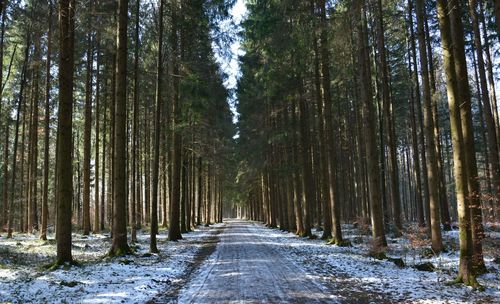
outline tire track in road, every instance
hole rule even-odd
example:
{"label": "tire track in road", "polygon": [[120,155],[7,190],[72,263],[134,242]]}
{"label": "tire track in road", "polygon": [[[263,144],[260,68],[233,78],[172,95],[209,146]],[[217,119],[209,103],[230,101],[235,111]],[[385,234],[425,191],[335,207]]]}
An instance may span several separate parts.
{"label": "tire track in road", "polygon": [[196,273],[180,293],[177,302],[182,303],[333,303],[337,302],[335,298],[322,283],[310,278],[305,271],[289,261],[278,249],[279,244],[274,243],[272,238],[265,235],[266,228],[247,221],[231,220],[226,223],[226,227],[219,236],[219,242],[215,251]]}

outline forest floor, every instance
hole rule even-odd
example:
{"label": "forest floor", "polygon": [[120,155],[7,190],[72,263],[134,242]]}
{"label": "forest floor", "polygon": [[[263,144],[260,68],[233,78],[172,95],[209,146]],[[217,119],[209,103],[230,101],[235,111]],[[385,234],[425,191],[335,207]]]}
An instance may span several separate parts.
{"label": "forest floor", "polygon": [[159,254],[149,254],[149,231],[138,232],[138,242],[132,246],[136,254],[117,258],[106,257],[112,243],[109,234],[98,234],[85,237],[80,234],[73,234],[73,257],[80,265],[52,271],[47,270],[45,266],[54,262],[56,254],[55,240],[51,234],[48,241],[40,241],[35,235],[15,234],[13,239],[6,239],[4,235],[0,238],[0,303],[145,303],[159,293],[174,288],[176,284],[196,262],[201,252],[214,241],[214,237],[222,223],[209,228],[199,227],[193,232],[182,235],[184,239],[177,242],[166,241],[166,232],[161,230],[158,239]]}
{"label": "forest floor", "polygon": [[[223,303],[231,302],[244,303],[260,302],[325,303],[500,303],[500,268],[498,264],[500,232],[488,231],[485,246],[486,264],[490,272],[479,277],[479,281],[485,288],[484,292],[461,286],[447,285],[455,276],[458,262],[458,249],[457,231],[445,232],[443,236],[449,252],[434,257],[424,248],[428,247],[423,232],[411,229],[400,238],[388,238],[389,248],[385,255],[394,258],[401,258],[406,266],[400,268],[393,262],[369,257],[370,243],[366,227],[343,226],[344,237],[352,241],[353,247],[340,247],[326,244],[324,240],[300,238],[291,233],[267,228],[260,223],[238,220],[228,220],[223,224],[213,225],[209,228],[198,227],[195,232],[184,234],[184,239],[178,242],[168,242],[162,230],[158,239],[160,255],[148,255],[148,233],[140,234],[135,255],[112,259],[105,257],[111,241],[108,235],[93,235],[86,238],[74,233],[73,254],[81,266],[49,271],[43,267],[55,259],[55,241],[38,241],[35,236],[17,234],[10,241],[0,236],[0,302],[31,303]],[[414,266],[430,262],[434,268],[431,272],[416,270]],[[314,230],[319,237],[322,232]]]}

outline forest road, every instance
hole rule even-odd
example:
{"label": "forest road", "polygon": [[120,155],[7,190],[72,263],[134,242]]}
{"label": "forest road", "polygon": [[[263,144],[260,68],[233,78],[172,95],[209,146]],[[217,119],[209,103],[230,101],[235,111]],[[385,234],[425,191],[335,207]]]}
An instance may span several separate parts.
{"label": "forest road", "polygon": [[274,241],[266,232],[267,228],[259,224],[247,221],[237,220],[228,220],[223,230],[219,235],[219,241],[215,250],[212,254],[191,277],[175,302],[182,303],[338,303],[334,295],[335,291],[309,276],[306,271],[286,257],[280,250],[281,244]]}

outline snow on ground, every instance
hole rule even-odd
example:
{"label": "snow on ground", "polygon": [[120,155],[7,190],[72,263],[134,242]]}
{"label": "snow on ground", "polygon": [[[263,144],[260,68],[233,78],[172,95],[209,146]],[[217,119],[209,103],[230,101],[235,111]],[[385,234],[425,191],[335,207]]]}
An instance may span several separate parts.
{"label": "snow on ground", "polygon": [[[353,242],[353,247],[340,247],[326,244],[320,239],[312,240],[300,238],[291,233],[283,232],[276,229],[267,230],[268,236],[272,238],[272,242],[280,244],[280,249],[289,260],[306,268],[311,275],[311,279],[318,279],[325,282],[335,282],[339,288],[345,287],[347,292],[360,288],[381,294],[386,294],[389,301],[427,303],[500,303],[500,267],[492,259],[498,255],[499,236],[496,232],[487,233],[488,238],[485,242],[485,255],[486,265],[490,272],[479,277],[478,281],[486,288],[484,292],[477,291],[462,285],[447,285],[454,279],[458,265],[458,231],[444,232],[443,239],[450,251],[437,256],[426,257],[421,254],[425,251],[420,247],[425,244],[424,237],[417,232],[407,234],[402,238],[388,238],[389,248],[386,255],[394,258],[399,257],[404,260],[406,267],[402,268],[397,267],[394,263],[386,260],[377,260],[368,256],[370,237],[349,225],[343,225],[344,237]],[[419,271],[411,267],[425,262],[431,262],[436,268],[434,272]],[[321,236],[321,232],[312,230],[317,236]]]}
{"label": "snow on ground", "polygon": [[[479,281],[485,288],[484,292],[461,286],[449,286],[445,284],[455,277],[458,264],[458,231],[443,232],[444,242],[449,251],[438,256],[426,256],[424,248],[429,248],[426,234],[416,229],[408,229],[403,238],[388,238],[389,248],[387,255],[394,258],[403,258],[406,267],[398,268],[393,262],[377,260],[366,255],[370,249],[370,237],[364,228],[355,228],[351,225],[342,225],[344,237],[353,243],[353,247],[340,247],[326,244],[321,239],[309,240],[275,229],[258,229],[259,237],[269,244],[279,253],[279,257],[299,268],[313,281],[321,282],[326,286],[333,286],[330,292],[336,299],[356,301],[356,294],[374,296],[373,302],[381,302],[385,295],[387,302],[448,303],[500,303],[500,268],[498,264],[500,232],[488,231],[484,246],[486,264],[490,272],[479,277]],[[178,242],[168,242],[163,231],[158,239],[159,255],[148,255],[148,233],[140,234],[135,255],[114,259],[106,257],[111,241],[108,235],[94,235],[87,237],[73,234],[73,257],[82,264],[80,266],[48,272],[43,266],[55,260],[55,240],[41,241],[34,236],[18,234],[11,241],[0,236],[0,302],[35,303],[143,303],[159,294],[174,288],[184,279],[203,243],[212,238],[217,229],[200,227],[198,231],[183,235],[185,239]],[[437,268],[432,272],[418,271],[412,266],[428,261]],[[252,246],[252,235],[247,242],[240,242],[241,246]],[[322,232],[314,230],[319,237]]]}
{"label": "snow on ground", "polygon": [[182,235],[184,239],[177,242],[168,242],[164,231],[158,237],[158,247],[160,254],[149,255],[149,234],[138,234],[138,242],[135,246],[136,255],[112,259],[105,256],[112,244],[109,235],[94,235],[86,237],[73,233],[73,256],[82,265],[53,271],[46,271],[43,266],[55,261],[55,240],[41,241],[34,236],[17,234],[11,240],[0,237],[0,302],[33,303],[143,303],[154,297],[157,293],[166,291],[169,286],[183,275],[189,263],[192,263],[204,240],[212,235],[213,229],[199,227],[197,231]]}

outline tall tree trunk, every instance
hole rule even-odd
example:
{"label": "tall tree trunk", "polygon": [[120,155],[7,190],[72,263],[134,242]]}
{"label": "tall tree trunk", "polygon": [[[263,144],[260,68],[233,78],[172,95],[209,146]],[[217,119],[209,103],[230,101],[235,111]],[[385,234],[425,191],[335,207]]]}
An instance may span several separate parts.
{"label": "tall tree trunk", "polygon": [[111,75],[111,85],[109,89],[110,102],[109,104],[110,120],[109,131],[108,168],[108,195],[106,212],[108,224],[110,228],[112,235],[113,233],[114,198],[115,172],[114,166],[115,154],[115,146],[116,138],[115,140],[116,118],[116,93],[116,82],[117,76],[116,72],[117,68],[116,56],[117,58],[116,52],[113,52],[111,56],[111,67],[110,71]]}
{"label": "tall tree trunk", "polygon": [[[101,54],[100,41],[101,37],[99,28],[97,29],[96,38],[96,77],[95,110],[95,164],[94,187],[95,187],[94,194],[94,215],[93,232],[96,233],[100,231],[100,187],[99,183],[100,165],[100,156],[99,158],[100,150],[100,110],[101,104],[100,100],[101,84],[101,77],[100,73],[101,63]],[[104,165],[103,168],[104,171]]]}
{"label": "tall tree trunk", "polygon": [[465,159],[465,149],[461,121],[459,106],[461,102],[458,92],[458,86],[457,77],[455,70],[454,46],[451,34],[450,25],[450,19],[448,15],[448,0],[438,0],[437,5],[443,52],[443,60],[446,77],[446,82],[448,99],[450,114],[450,121],[453,149],[455,183],[459,228],[460,251],[458,281],[463,282],[467,285],[473,285],[477,284],[472,266],[472,248],[471,219],[468,198],[466,162]]}
{"label": "tall tree trunk", "polygon": [[212,167],[210,163],[207,164],[206,186],[206,198],[205,219],[205,226],[208,227],[211,223],[211,204],[212,200],[211,197],[212,191],[211,187],[212,185],[211,180],[211,176],[212,172],[211,167]]}
{"label": "tall tree trunk", "polygon": [[[91,171],[90,169],[91,153],[92,105],[92,97],[93,57],[92,35],[91,31],[92,21],[91,12],[88,13],[87,36],[86,69],[85,101],[84,120],[84,137],[83,150],[84,154],[83,159],[83,235],[89,235],[90,231],[90,180]],[[89,6],[90,11],[93,10]]]}
{"label": "tall tree trunk", "polygon": [[157,253],[158,251],[156,241],[156,235],[158,232],[158,196],[159,180],[160,154],[160,136],[162,125],[161,127],[162,99],[162,93],[163,55],[163,16],[164,0],[159,0],[158,11],[159,9],[158,20],[158,43],[156,89],[155,121],[154,142],[154,156],[152,172],[153,173],[152,186],[151,215],[150,251],[152,253]]}
{"label": "tall tree trunk", "polygon": [[140,23],[140,6],[141,2],[140,0],[136,0],[135,15],[135,27],[134,38],[135,42],[134,55],[134,89],[133,100],[132,143],[132,171],[131,208],[132,209],[131,216],[131,242],[137,242],[137,206],[138,202],[137,198],[138,194],[137,192],[138,186],[137,161],[138,155],[137,151],[138,133],[139,92],[139,47],[140,39],[139,41]]}
{"label": "tall tree trunk", "polygon": [[[331,226],[331,232],[335,242],[340,245],[343,241],[340,223],[340,219],[339,202],[336,191],[337,184],[335,174],[335,161],[332,134],[333,130],[331,129],[332,121],[332,101],[330,83],[331,83],[330,72],[330,56],[328,48],[328,37],[326,11],[326,4],[324,0],[320,0],[318,4],[320,11],[321,24],[320,41],[322,87],[322,102],[318,106],[324,114],[318,118],[323,126],[323,141],[322,145],[326,146],[323,152],[326,154],[324,158],[324,173],[325,175],[324,180],[328,186],[327,190],[324,194],[327,199],[323,210],[325,217],[331,217],[331,219],[325,220],[325,228],[327,223]],[[323,237],[327,237],[324,232]]]}
{"label": "tall tree trunk", "polygon": [[434,147],[435,142],[434,133],[434,122],[432,114],[432,105],[429,79],[427,55],[424,28],[424,5],[423,0],[416,0],[417,24],[417,36],[419,44],[419,51],[421,66],[421,73],[423,85],[424,113],[424,130],[426,142],[425,146],[425,150],[427,157],[426,165],[427,169],[429,193],[430,223],[432,246],[432,250],[437,253],[441,252],[443,248],[440,224],[439,195],[438,191],[439,175],[437,164],[437,160],[436,151]]}
{"label": "tall tree trunk", "polygon": [[186,233],[188,229],[187,228],[187,217],[189,217],[188,206],[189,202],[188,197],[187,180],[188,180],[187,174],[188,160],[187,161],[188,155],[186,150],[182,158],[181,181],[181,188],[182,192],[181,197],[181,231],[182,233]]}
{"label": "tall tree trunk", "polygon": [[439,185],[438,190],[440,209],[440,214],[443,230],[447,231],[451,230],[451,222],[449,212],[449,208],[446,185],[444,179],[444,174],[442,160],[442,156],[440,144],[440,137],[438,105],[438,101],[439,97],[437,92],[435,76],[434,61],[427,15],[424,13],[424,23],[425,29],[426,45],[428,56],[429,72],[431,91],[432,112],[434,123],[434,137],[435,141],[434,145],[436,153],[439,177],[438,175]]}
{"label": "tall tree trunk", "polygon": [[[418,155],[419,155],[417,129],[419,129],[417,121],[420,120],[420,110],[419,110],[421,104],[420,99],[420,85],[418,75],[418,71],[415,39],[413,17],[413,0],[408,0],[408,10],[410,34],[411,58],[410,67],[411,70],[411,61],[414,67],[412,75],[414,87],[415,98],[411,100],[412,104],[410,110],[410,114],[412,118],[413,116],[412,127],[413,160],[415,168],[416,190],[416,209],[418,226],[422,227],[425,226],[424,215],[424,203],[422,199],[424,196],[423,194],[428,193],[427,189],[428,187],[426,178],[424,179],[424,183],[422,183],[421,172],[423,166]],[[425,151],[423,154],[422,162],[425,162]],[[418,110],[415,112],[415,105]],[[423,176],[425,177],[426,173],[424,172]],[[412,103],[416,100],[416,104]]]}
{"label": "tall tree trunk", "polygon": [[484,237],[484,230],[482,222],[482,214],[480,198],[480,192],[477,169],[477,163],[475,153],[475,147],[474,132],[472,120],[471,103],[470,89],[468,80],[467,61],[466,63],[464,34],[459,1],[451,0],[450,21],[451,34],[453,41],[454,63],[457,80],[458,94],[460,101],[460,108],[463,138],[465,146],[465,160],[468,180],[467,181],[470,202],[471,222],[473,249],[472,261],[475,272],[482,273],[486,271],[482,250],[482,240]]}
{"label": "tall tree trunk", "polygon": [[[7,223],[8,219],[7,213],[8,211],[8,164],[9,142],[8,134],[9,134],[9,115],[4,115],[6,120],[5,125],[5,129],[6,137],[4,149],[3,173],[2,200],[2,212],[0,216],[0,226],[3,227]],[[4,85],[7,81],[8,75],[5,80],[3,76],[3,72],[4,48],[6,21],[5,23],[6,15],[6,5],[1,0],[0,9],[2,19],[0,33],[0,118],[2,114],[1,109],[3,105],[3,89]],[[17,44],[14,48],[14,55],[17,48]],[[9,75],[10,71],[11,65],[9,65]],[[11,62],[12,64],[12,57]]]}
{"label": "tall tree trunk", "polygon": [[[480,141],[487,144],[487,133],[485,123],[485,118],[484,113],[483,106],[481,102],[481,93],[477,62],[476,57],[474,51],[472,53],[472,58],[474,73],[474,81],[476,88],[478,104],[479,127]],[[490,166],[490,160],[488,150],[488,145],[484,145],[482,152],[484,159],[484,167],[483,174],[487,193],[491,194],[493,191]],[[495,207],[494,201],[495,200],[491,199],[489,200],[491,208],[490,210],[491,220],[495,217],[493,212]],[[481,195],[481,202],[483,201],[482,199],[483,195]],[[485,208],[484,204],[481,208]]]}
{"label": "tall tree trunk", "polygon": [[33,233],[38,230],[38,222],[37,201],[38,189],[37,185],[38,175],[38,137],[39,115],[39,99],[40,97],[39,86],[41,75],[39,67],[41,60],[41,56],[40,33],[37,31],[34,46],[33,61],[31,100],[31,122],[29,130],[29,147],[28,178],[28,232]]}
{"label": "tall tree trunk", "polygon": [[174,49],[173,54],[173,72],[175,76],[173,78],[173,87],[172,118],[171,124],[173,129],[172,134],[173,144],[172,161],[172,194],[170,206],[170,226],[168,240],[175,241],[183,238],[180,231],[180,183],[181,167],[182,139],[179,128],[181,114],[179,100],[179,78],[176,76],[179,75],[179,63],[178,34],[178,25],[179,3],[175,0],[173,4],[174,6],[172,14],[172,44]]}
{"label": "tall tree trunk", "polygon": [[[484,119],[486,124],[489,156],[489,160],[491,165],[491,174],[494,185],[500,183],[500,169],[498,145],[496,135],[496,129],[488,92],[488,88],[483,55],[483,49],[479,27],[479,22],[476,9],[477,5],[477,0],[469,0],[469,11],[471,16],[474,35],[474,42],[478,67],[481,92],[481,99],[483,106]],[[495,189],[497,202],[500,201],[500,189]]]}
{"label": "tall tree trunk", "polygon": [[[102,129],[104,134],[102,136],[102,159],[101,182],[101,203],[99,213],[99,228],[101,231],[104,230],[105,215],[106,205],[106,199],[109,192],[109,188],[106,188],[106,155],[108,152],[106,149],[107,144],[106,142],[107,134],[110,134],[107,130],[108,112],[107,110],[109,101],[108,99],[109,95],[109,88],[107,85],[104,89],[104,102],[102,106],[104,113],[102,114],[103,118]],[[103,82],[106,86],[107,81]]]}
{"label": "tall tree trunk", "polygon": [[57,163],[56,167],[57,185],[57,225],[56,229],[57,249],[57,257],[56,264],[62,264],[68,262],[72,262],[71,243],[72,222],[71,224],[72,211],[71,204],[73,196],[73,179],[72,144],[72,129],[73,123],[72,118],[73,106],[74,48],[75,0],[59,0],[59,30],[60,34],[59,41],[60,46],[59,79],[59,104],[57,137]]}
{"label": "tall tree trunk", "polygon": [[127,235],[126,208],[127,204],[125,195],[126,189],[126,153],[125,149],[126,139],[126,122],[127,100],[126,92],[127,86],[127,30],[128,8],[128,0],[118,0],[117,46],[116,63],[116,86],[115,91],[116,101],[114,139],[113,180],[114,180],[113,193],[113,230],[112,228],[113,240],[110,255],[114,256],[119,255],[128,254],[130,249],[127,243]]}
{"label": "tall tree trunk", "polygon": [[203,189],[203,171],[202,158],[198,156],[197,161],[197,167],[198,171],[197,176],[197,211],[196,224],[197,226],[201,225],[202,209],[202,205]]}
{"label": "tall tree trunk", "polygon": [[52,30],[53,8],[52,0],[48,0],[48,4],[49,8],[48,23],[47,48],[46,73],[45,98],[45,115],[44,138],[44,176],[42,200],[41,223],[41,228],[40,239],[45,240],[47,239],[48,209],[48,196],[49,174],[49,152],[50,130],[50,101],[51,75],[50,70],[51,66],[52,44]]}
{"label": "tall tree trunk", "polygon": [[145,140],[145,145],[143,146],[144,152],[144,176],[145,174],[144,190],[145,194],[144,199],[144,221],[147,225],[150,221],[150,216],[151,194],[151,139],[151,128],[150,130],[151,122],[151,109],[150,102],[146,101],[145,109],[144,113],[145,119],[144,118]]}
{"label": "tall tree trunk", "polygon": [[392,124],[392,102],[390,93],[389,74],[389,68],[387,63],[387,59],[385,43],[382,4],[382,0],[377,0],[377,41],[377,45],[381,64],[382,86],[383,115],[385,119],[386,139],[386,143],[389,155],[389,164],[390,184],[392,208],[396,235],[400,236],[402,228],[401,211],[398,171],[397,155],[394,130]]}
{"label": "tall tree trunk", "polygon": [[[103,129],[102,127],[103,132],[102,141],[103,145],[102,150],[102,159],[101,182],[101,195],[99,215],[100,221],[99,229],[100,231],[104,230],[105,218],[105,210],[107,194],[110,188],[106,189],[106,157],[107,149],[106,151],[107,143],[107,134],[110,134],[107,130],[107,123],[108,119],[107,110],[107,105],[109,101],[107,92],[108,92],[107,88],[103,86],[103,90],[105,93],[105,97],[103,105]],[[106,85],[107,81],[104,81],[104,85]]]}
{"label": "tall tree trunk", "polygon": [[0,225],[2,228],[8,221],[8,209],[9,211],[8,204],[9,204],[8,197],[8,185],[9,173],[8,169],[9,153],[9,138],[10,132],[9,127],[9,120],[7,120],[5,124],[4,134],[5,134],[4,144],[3,159],[3,172],[2,195],[2,221]]}
{"label": "tall tree trunk", "polygon": [[358,16],[358,69],[359,77],[360,97],[362,101],[363,127],[365,137],[367,170],[369,187],[372,230],[373,242],[375,249],[387,246],[387,243],[384,230],[383,215],[381,203],[380,182],[380,169],[378,161],[378,151],[376,142],[374,108],[372,97],[371,72],[370,67],[367,43],[366,16],[364,4],[364,0],[357,0],[356,5],[356,12]]}
{"label": "tall tree trunk", "polygon": [[299,76],[298,82],[299,90],[299,114],[300,134],[300,138],[302,162],[302,182],[304,191],[303,192],[303,204],[304,216],[303,221],[304,229],[301,236],[310,237],[312,236],[311,227],[311,219],[312,215],[310,206],[314,200],[314,191],[313,176],[311,160],[311,151],[309,118],[308,107],[306,98],[303,94],[303,85],[302,80]]}

